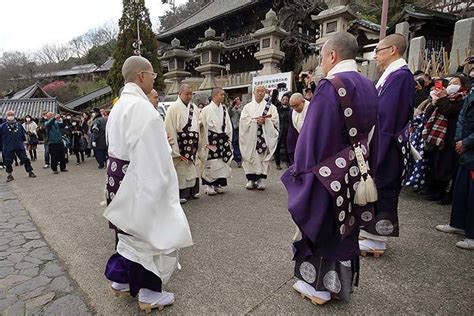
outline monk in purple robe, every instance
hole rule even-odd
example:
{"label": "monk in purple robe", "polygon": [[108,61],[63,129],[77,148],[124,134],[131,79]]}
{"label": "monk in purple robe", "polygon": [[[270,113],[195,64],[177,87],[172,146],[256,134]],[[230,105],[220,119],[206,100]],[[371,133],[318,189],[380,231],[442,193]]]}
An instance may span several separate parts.
{"label": "monk in purple robe", "polygon": [[[313,303],[322,305],[333,299],[349,300],[353,284],[357,285],[358,280],[359,252],[358,241],[359,227],[373,218],[373,212],[367,211],[357,212],[354,203],[355,189],[359,186],[361,172],[357,166],[351,139],[360,139],[358,146],[362,160],[368,159],[371,134],[376,124],[377,92],[372,82],[359,74],[355,60],[358,50],[357,41],[353,35],[345,32],[336,34],[325,43],[322,49],[322,70],[326,77],[320,81],[311,102],[308,107],[303,126],[297,142],[294,156],[295,162],[282,176],[282,180],[288,192],[288,209],[298,229],[293,244],[295,267],[294,273],[298,280],[292,287],[304,297],[309,298]],[[343,110],[341,101],[344,97],[351,105]],[[353,126],[348,130],[346,121],[352,119]],[[336,88],[335,84],[337,80],[345,87]]]}
{"label": "monk in purple robe", "polygon": [[415,81],[405,61],[402,57],[406,49],[406,41],[403,35],[397,34],[392,34],[380,41],[375,50],[375,58],[377,66],[383,73],[376,85],[379,97],[378,120],[376,137],[377,141],[377,157],[375,165],[376,183],[379,198],[376,207],[376,218],[372,225],[365,226],[361,233],[360,249],[363,256],[370,253],[377,257],[384,253],[386,249],[387,236],[398,237],[399,233],[398,210],[398,202],[403,180],[407,171],[410,151],[408,139],[409,135],[408,124],[411,119],[414,107]]}

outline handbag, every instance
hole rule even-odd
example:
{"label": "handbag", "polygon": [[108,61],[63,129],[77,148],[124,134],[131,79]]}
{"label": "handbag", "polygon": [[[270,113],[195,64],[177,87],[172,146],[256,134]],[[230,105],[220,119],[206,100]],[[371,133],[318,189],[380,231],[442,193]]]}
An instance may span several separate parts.
{"label": "handbag", "polygon": [[29,135],[29,144],[32,145],[37,145],[39,143],[38,136],[35,134],[33,133]]}

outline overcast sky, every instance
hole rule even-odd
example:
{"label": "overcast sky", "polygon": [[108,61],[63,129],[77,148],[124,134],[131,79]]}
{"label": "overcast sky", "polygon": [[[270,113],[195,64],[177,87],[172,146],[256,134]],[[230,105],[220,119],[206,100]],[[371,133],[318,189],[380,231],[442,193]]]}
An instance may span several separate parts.
{"label": "overcast sky", "polygon": [[[6,51],[32,51],[38,49],[45,44],[54,43],[66,43],[74,37],[82,34],[91,29],[113,20],[117,23],[122,13],[122,0],[0,0],[0,42],[0,53]],[[158,16],[162,15],[169,6],[163,5],[161,0],[145,0],[146,5],[150,12],[150,18],[153,25],[158,20]],[[176,0],[177,5],[187,2],[187,0]]]}

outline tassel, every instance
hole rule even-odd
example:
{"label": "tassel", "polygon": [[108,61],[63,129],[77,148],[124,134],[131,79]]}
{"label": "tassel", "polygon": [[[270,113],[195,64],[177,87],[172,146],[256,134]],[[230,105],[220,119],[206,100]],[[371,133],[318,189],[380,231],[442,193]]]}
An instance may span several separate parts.
{"label": "tassel", "polygon": [[368,203],[373,203],[377,201],[378,199],[378,195],[376,187],[374,182],[372,178],[369,174],[367,174],[367,178],[365,182],[366,186],[366,190],[365,188],[366,194],[366,199]]}
{"label": "tassel", "polygon": [[360,206],[365,206],[367,203],[366,183],[366,181],[361,176],[361,179],[357,188],[354,199],[354,203]]}

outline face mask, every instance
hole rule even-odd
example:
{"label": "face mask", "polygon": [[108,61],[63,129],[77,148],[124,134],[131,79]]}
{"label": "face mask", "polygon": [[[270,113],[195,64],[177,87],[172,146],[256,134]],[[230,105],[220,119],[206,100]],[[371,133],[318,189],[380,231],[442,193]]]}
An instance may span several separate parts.
{"label": "face mask", "polygon": [[461,86],[459,85],[449,85],[446,89],[446,91],[448,94],[449,95],[456,93],[460,90]]}
{"label": "face mask", "polygon": [[32,120],[30,118],[26,118],[26,121],[29,122]]}
{"label": "face mask", "polygon": [[14,121],[15,117],[13,116],[7,116],[7,120],[10,121]]}
{"label": "face mask", "polygon": [[67,116],[67,119],[70,120],[72,118],[69,116]]}
{"label": "face mask", "polygon": [[77,124],[78,123],[74,122],[73,121],[72,126],[76,126]]}

